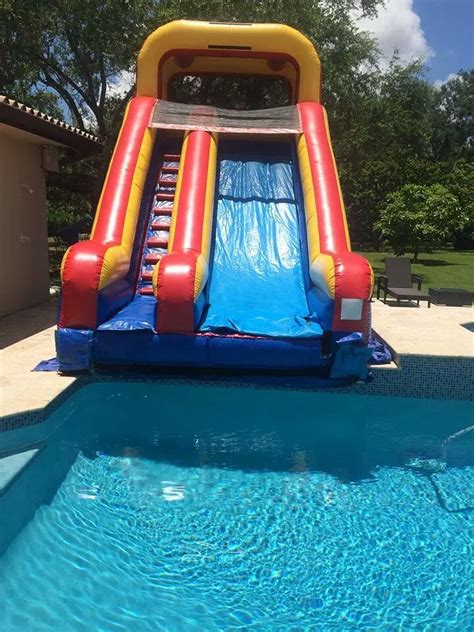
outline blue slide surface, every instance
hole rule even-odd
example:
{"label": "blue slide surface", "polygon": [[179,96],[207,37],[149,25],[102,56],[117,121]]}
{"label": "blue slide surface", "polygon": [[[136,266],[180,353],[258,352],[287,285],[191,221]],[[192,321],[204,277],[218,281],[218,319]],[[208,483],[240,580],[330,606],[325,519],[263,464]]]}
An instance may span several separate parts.
{"label": "blue slide surface", "polygon": [[315,314],[310,313],[306,296],[309,285],[307,258],[302,246],[304,225],[303,212],[297,202],[290,145],[271,143],[259,147],[258,154],[252,154],[251,145],[235,154],[236,143],[221,152],[219,164],[219,177],[215,221],[215,236],[208,294],[209,309],[200,328],[200,332],[239,333],[276,337],[321,337],[322,329]]}

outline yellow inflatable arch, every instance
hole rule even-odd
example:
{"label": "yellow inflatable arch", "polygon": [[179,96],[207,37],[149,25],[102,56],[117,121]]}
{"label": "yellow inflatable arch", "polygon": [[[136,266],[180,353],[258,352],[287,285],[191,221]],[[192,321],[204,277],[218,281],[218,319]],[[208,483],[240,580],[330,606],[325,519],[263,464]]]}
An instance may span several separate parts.
{"label": "yellow inflatable arch", "polygon": [[160,27],[147,38],[139,54],[137,66],[137,95],[167,99],[170,80],[180,75],[201,75],[205,74],[228,75],[253,75],[279,78],[287,81],[291,89],[291,102],[320,101],[320,61],[312,43],[298,31],[285,25],[206,22],[179,20]]}

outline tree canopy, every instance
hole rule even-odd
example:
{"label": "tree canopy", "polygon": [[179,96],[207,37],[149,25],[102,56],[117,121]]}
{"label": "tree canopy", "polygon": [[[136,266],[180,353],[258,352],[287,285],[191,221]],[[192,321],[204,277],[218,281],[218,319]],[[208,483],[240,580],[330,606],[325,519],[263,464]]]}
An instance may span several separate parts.
{"label": "tree canopy", "polygon": [[428,186],[407,184],[387,196],[387,201],[381,212],[379,220],[375,223],[375,228],[381,231],[393,249],[396,255],[402,255],[409,251],[414,253],[414,261],[416,261],[420,252],[432,252],[435,248],[443,246],[456,230],[461,230],[467,222],[467,215],[461,209],[457,198],[444,187],[439,184]]}
{"label": "tree canopy", "polygon": [[[408,185],[429,186],[441,184],[456,197],[463,210],[472,217],[472,164],[474,141],[474,70],[464,70],[438,89],[425,80],[421,63],[415,62],[404,66],[395,56],[387,70],[380,67],[380,54],[373,39],[359,30],[354,20],[356,13],[374,14],[382,0],[238,0],[48,0],[4,0],[0,9],[0,36],[7,44],[0,51],[0,92],[26,102],[100,136],[104,142],[103,155],[94,160],[78,164],[65,163],[62,177],[50,178],[50,212],[57,208],[68,218],[89,213],[97,197],[126,103],[134,91],[133,82],[122,81],[134,76],[136,56],[146,36],[161,24],[180,18],[226,21],[283,22],[295,27],[311,38],[320,56],[323,70],[323,100],[329,114],[330,126],[353,238],[357,243],[378,241],[381,233],[374,227],[381,213],[391,206],[386,197]],[[272,105],[281,96],[255,81],[249,81],[247,86],[225,86],[226,102]],[[223,86],[210,81],[197,83],[176,85],[175,97],[192,99],[193,89],[200,99],[215,100],[222,98]],[[472,230],[472,226],[456,233],[466,240]]]}

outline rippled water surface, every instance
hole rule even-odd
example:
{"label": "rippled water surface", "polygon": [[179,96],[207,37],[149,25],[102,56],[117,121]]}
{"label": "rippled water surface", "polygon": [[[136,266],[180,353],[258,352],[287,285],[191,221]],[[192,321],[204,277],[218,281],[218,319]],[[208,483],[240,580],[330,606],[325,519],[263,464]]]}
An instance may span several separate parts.
{"label": "rippled water surface", "polygon": [[0,626],[2,631],[102,631],[328,630],[474,630],[474,432],[446,439],[469,425],[472,408],[465,402],[374,397],[166,384],[115,383],[85,387],[52,416],[46,446],[32,465],[36,482],[45,490],[43,501],[0,560]]}

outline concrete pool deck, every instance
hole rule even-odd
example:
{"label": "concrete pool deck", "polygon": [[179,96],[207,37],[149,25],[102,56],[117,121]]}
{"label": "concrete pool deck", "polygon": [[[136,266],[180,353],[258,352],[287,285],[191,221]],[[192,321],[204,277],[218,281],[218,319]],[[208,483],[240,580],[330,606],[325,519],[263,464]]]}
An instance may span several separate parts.
{"label": "concrete pool deck", "polygon": [[469,357],[474,358],[474,332],[462,325],[474,326],[474,309],[470,307],[453,307],[433,305],[428,309],[426,303],[418,308],[409,304],[399,307],[374,299],[372,303],[372,319],[373,329],[394,348],[399,355],[413,355],[459,357]]}
{"label": "concrete pool deck", "polygon": [[[61,376],[53,372],[32,372],[33,368],[42,360],[55,357],[54,334],[57,309],[57,298],[53,298],[47,303],[0,318],[0,417],[35,410],[44,407],[77,379],[69,376]],[[401,356],[408,356],[474,358],[474,335],[473,331],[474,311],[472,307],[450,307],[433,305],[429,310],[425,305],[419,308],[407,306],[397,307],[374,300],[372,304],[373,328]],[[471,326],[471,331],[462,325]]]}
{"label": "concrete pool deck", "polygon": [[32,308],[23,310],[0,319],[0,416],[35,410],[45,406],[74,382],[75,377],[61,376],[53,372],[31,372],[40,361],[55,357],[54,334],[57,311],[57,298],[53,298],[47,302]]}

